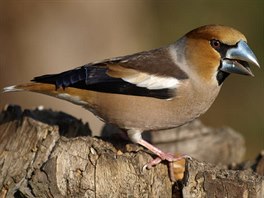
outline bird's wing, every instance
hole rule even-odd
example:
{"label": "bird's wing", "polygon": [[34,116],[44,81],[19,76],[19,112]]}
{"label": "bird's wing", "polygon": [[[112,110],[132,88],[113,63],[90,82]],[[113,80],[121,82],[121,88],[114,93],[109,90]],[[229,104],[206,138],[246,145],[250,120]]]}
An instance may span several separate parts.
{"label": "bird's wing", "polygon": [[47,75],[36,77],[31,81],[36,82],[54,84],[56,89],[60,88],[73,87],[77,88],[109,93],[132,95],[139,96],[152,97],[162,99],[168,99],[175,96],[175,91],[182,81],[188,78],[186,74],[175,64],[169,55],[166,47],[126,56],[109,59],[103,61],[90,63],[72,70],[67,71],[59,74]]}

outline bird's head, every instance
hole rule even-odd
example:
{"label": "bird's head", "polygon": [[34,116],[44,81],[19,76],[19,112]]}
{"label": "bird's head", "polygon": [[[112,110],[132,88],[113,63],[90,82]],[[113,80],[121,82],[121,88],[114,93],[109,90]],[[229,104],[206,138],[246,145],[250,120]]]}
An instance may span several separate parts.
{"label": "bird's head", "polygon": [[184,53],[186,62],[190,66],[192,71],[201,78],[205,80],[209,81],[213,78],[217,80],[218,84],[221,85],[224,80],[230,73],[234,73],[246,75],[254,76],[249,67],[250,63],[259,67],[260,67],[256,57],[252,51],[247,44],[247,41],[244,35],[238,31],[230,27],[218,25],[206,25],[208,26],[203,26],[191,31],[185,35],[185,49]]}

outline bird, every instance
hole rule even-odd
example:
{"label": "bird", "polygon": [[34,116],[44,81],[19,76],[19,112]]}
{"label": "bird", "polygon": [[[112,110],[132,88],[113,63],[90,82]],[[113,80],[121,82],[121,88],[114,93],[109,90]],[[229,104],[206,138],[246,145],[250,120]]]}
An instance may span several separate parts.
{"label": "bird", "polygon": [[233,73],[244,75],[254,76],[249,65],[260,67],[259,62],[247,43],[246,37],[239,31],[231,27],[213,24],[202,26],[190,31],[175,42],[162,47],[129,55],[106,59],[101,61],[93,62],[84,65],[61,73],[44,75],[36,77],[28,83],[5,87],[3,92],[24,91],[36,92],[65,100],[81,106],[90,111],[105,122],[115,125],[126,132],[129,139],[153,152],[157,157],[147,164],[148,169],[164,160],[171,163],[180,159],[185,156],[177,156],[165,152],[154,146],[142,138],[142,132],[147,131],[175,128],[185,124],[195,119],[208,110],[216,98],[226,78]]}

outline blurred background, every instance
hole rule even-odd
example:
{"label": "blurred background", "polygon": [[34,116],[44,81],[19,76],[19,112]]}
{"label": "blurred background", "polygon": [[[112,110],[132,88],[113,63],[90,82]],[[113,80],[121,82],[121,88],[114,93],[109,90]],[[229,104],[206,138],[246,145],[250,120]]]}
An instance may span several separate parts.
{"label": "blurred background", "polygon": [[[96,60],[129,54],[162,46],[175,41],[185,33],[199,26],[207,24],[221,24],[235,27],[246,35],[250,46],[258,58],[262,69],[252,68],[255,78],[233,75],[226,80],[218,98],[208,112],[200,118],[207,125],[215,127],[229,126],[242,133],[246,140],[247,150],[246,159],[253,159],[260,150],[264,148],[264,55],[264,0],[235,0],[231,1],[193,0],[177,1],[125,0],[69,1],[16,1],[0,0],[0,89],[6,86],[29,81],[35,76],[51,73],[55,73],[70,69]],[[35,93],[12,93],[8,94],[0,94],[0,108],[7,104],[18,104],[25,108],[32,108],[41,105],[47,108],[64,111],[89,123],[95,134],[100,131],[102,124],[95,116],[80,107],[64,101]]]}

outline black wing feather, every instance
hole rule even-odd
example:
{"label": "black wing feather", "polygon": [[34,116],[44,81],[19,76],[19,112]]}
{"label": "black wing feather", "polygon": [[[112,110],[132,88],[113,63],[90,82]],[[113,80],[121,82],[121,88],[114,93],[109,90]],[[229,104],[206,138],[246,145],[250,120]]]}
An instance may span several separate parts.
{"label": "black wing feather", "polygon": [[72,87],[100,92],[109,93],[121,94],[139,96],[152,97],[160,99],[168,99],[174,96],[173,90],[168,89],[150,90],[146,88],[137,86],[131,83],[124,81],[120,78],[114,78],[106,74],[107,68],[103,66],[99,66],[98,64],[88,64],[81,67],[71,70],[57,74],[47,75],[36,77],[31,81],[43,83],[54,84],[56,89],[61,88]]}
{"label": "black wing feather", "polygon": [[56,88],[65,87],[71,86],[79,82],[84,81],[86,85],[94,84],[104,82],[114,81],[118,80],[117,78],[113,78],[107,75],[106,72],[107,69],[103,67],[99,67],[93,66],[84,65],[84,66],[71,70],[67,71],[57,74],[45,75],[37,77],[35,77],[32,81],[45,83],[54,84],[56,85]]}

